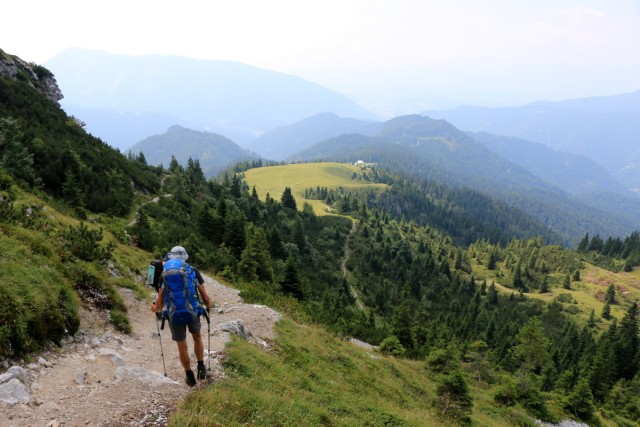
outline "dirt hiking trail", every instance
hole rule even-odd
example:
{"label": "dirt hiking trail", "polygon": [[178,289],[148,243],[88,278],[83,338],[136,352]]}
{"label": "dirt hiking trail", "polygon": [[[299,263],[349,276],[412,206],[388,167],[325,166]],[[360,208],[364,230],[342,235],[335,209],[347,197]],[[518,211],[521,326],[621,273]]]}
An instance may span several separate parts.
{"label": "dirt hiking trail", "polygon": [[[164,426],[167,422],[167,416],[185,396],[194,389],[185,384],[184,373],[178,358],[177,345],[172,341],[168,325],[160,334],[167,374],[165,378],[155,314],[150,311],[151,298],[144,300],[137,299],[131,290],[119,289],[127,305],[132,331],[129,335],[115,331],[108,323],[105,315],[81,309],[81,324],[79,334],[64,342],[61,348],[52,348],[39,356],[35,362],[21,365],[29,372],[27,384],[31,399],[29,403],[8,404],[0,402],[0,425],[5,427],[146,426]],[[205,366],[211,366],[210,377],[195,387],[203,387],[224,377],[221,362],[225,343],[230,339],[229,325],[243,325],[250,339],[267,348],[274,336],[273,326],[281,318],[278,313],[265,306],[244,303],[236,290],[227,287],[203,274],[207,291],[216,305],[211,310],[210,340],[211,354],[207,358],[207,322],[202,318],[202,333],[205,350]],[[196,364],[191,335],[187,339],[194,372]]]}

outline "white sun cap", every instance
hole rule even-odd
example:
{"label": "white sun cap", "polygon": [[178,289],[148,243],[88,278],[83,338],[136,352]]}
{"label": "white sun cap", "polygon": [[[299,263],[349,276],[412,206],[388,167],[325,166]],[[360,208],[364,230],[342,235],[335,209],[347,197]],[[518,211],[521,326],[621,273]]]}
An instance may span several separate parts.
{"label": "white sun cap", "polygon": [[183,261],[185,261],[188,259],[188,255],[184,247],[180,246],[174,246],[169,253],[169,259],[179,259]]}

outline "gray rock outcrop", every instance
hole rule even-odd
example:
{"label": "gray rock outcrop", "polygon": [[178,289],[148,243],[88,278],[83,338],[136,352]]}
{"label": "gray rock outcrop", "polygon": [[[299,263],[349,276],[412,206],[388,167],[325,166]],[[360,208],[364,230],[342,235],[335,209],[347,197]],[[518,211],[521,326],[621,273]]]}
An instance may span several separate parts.
{"label": "gray rock outcrop", "polygon": [[28,63],[17,57],[6,53],[0,49],[0,77],[10,78],[11,79],[24,81],[32,87],[42,92],[48,98],[57,104],[63,97],[62,93],[52,73],[42,66]]}
{"label": "gray rock outcrop", "polygon": [[252,337],[252,333],[245,329],[244,324],[242,320],[234,320],[218,325],[219,330],[232,334],[235,334],[246,340],[250,340]]}

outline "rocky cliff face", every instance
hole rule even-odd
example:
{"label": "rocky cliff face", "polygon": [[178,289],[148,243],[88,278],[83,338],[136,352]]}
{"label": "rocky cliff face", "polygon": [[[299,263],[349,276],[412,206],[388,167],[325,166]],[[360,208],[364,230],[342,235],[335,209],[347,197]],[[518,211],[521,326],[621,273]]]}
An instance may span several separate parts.
{"label": "rocky cliff face", "polygon": [[0,77],[24,81],[35,89],[40,90],[43,94],[56,103],[64,97],[52,73],[47,69],[39,65],[28,63],[17,57],[6,53],[0,49]]}

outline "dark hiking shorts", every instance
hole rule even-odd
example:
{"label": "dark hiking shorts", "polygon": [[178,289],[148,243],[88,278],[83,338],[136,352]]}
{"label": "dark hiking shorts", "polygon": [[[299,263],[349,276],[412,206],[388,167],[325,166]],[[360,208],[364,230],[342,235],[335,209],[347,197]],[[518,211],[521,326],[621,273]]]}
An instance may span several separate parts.
{"label": "dark hiking shorts", "polygon": [[186,325],[181,325],[175,326],[169,323],[170,329],[171,330],[172,340],[177,341],[184,341],[186,338],[186,330],[188,329],[191,334],[195,334],[200,332],[201,326],[200,317],[197,317],[195,321]]}

